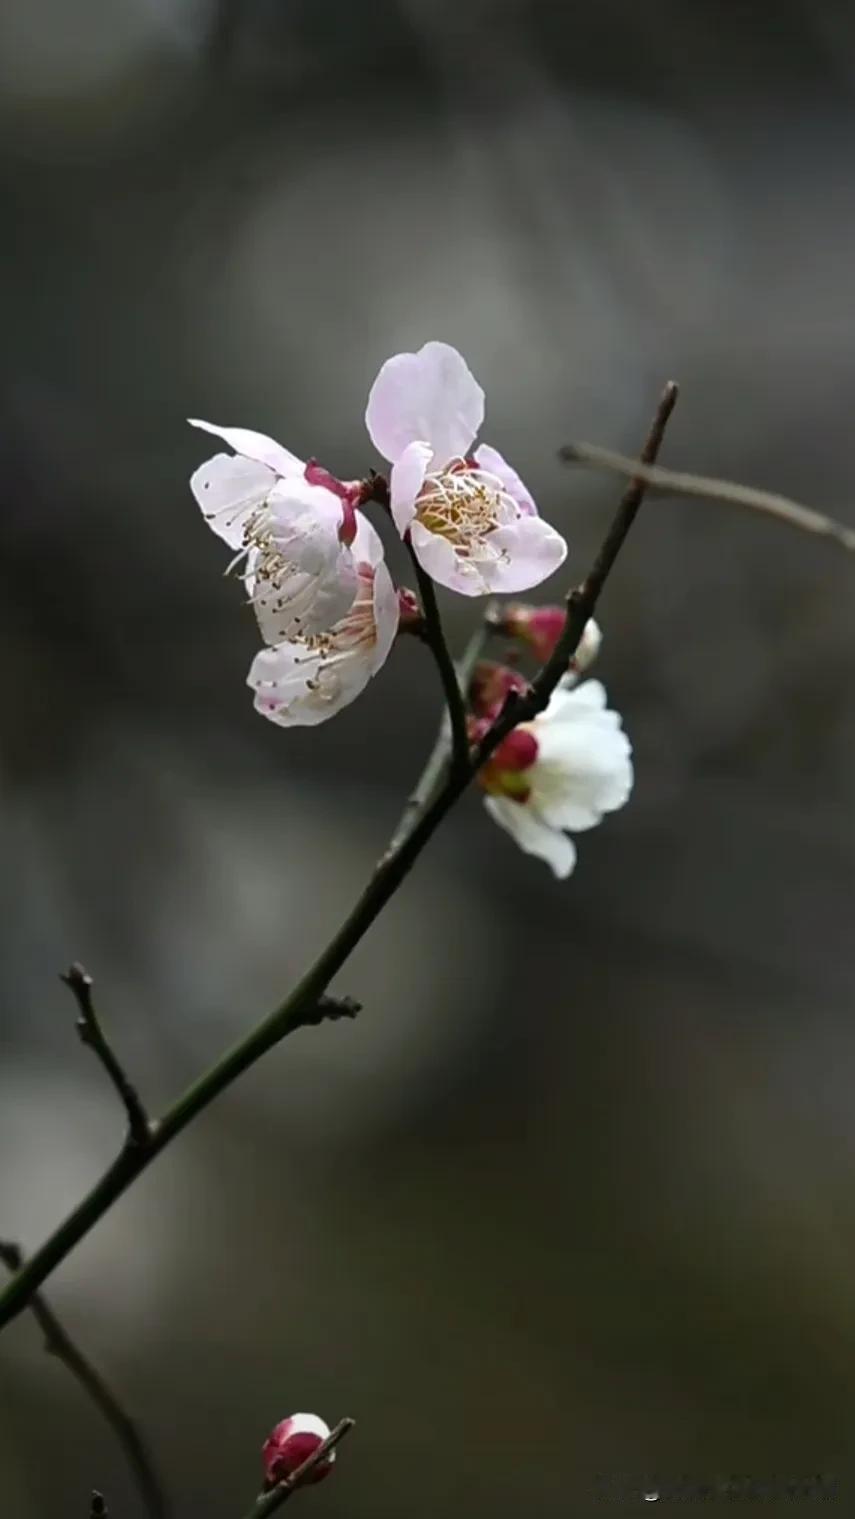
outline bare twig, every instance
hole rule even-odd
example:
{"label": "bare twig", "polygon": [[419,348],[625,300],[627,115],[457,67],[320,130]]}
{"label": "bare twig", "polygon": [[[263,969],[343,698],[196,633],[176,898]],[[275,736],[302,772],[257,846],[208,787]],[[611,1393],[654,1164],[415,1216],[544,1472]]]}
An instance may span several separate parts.
{"label": "bare twig", "polygon": [[244,1519],[265,1519],[280,1508],[309,1478],[312,1472],[354,1427],[355,1419],[345,1418],[340,1421],[326,1438],[289,1477],[278,1483],[268,1491],[260,1495],[246,1515]]}
{"label": "bare twig", "polygon": [[[397,850],[437,788],[446,769],[452,749],[452,734],[447,707],[443,712],[435,742],[420,776],[407,801],[396,829],[391,838],[386,855]],[[461,658],[455,665],[456,678],[461,695],[465,702],[473,672],[488,639],[498,628],[497,603],[491,600],[486,607],[481,621],[473,633]]]}
{"label": "bare twig", "polygon": [[76,1026],[81,1041],[94,1051],[111,1081],[125,1109],[128,1123],[129,1142],[143,1147],[151,1138],[151,1125],[138,1093],[128,1077],[111,1046],[95,1010],[92,997],[93,979],[81,964],[76,961],[61,978],[75,996],[79,1010]]}
{"label": "bare twig", "polygon": [[[165,1492],[150,1455],[134,1423],[100,1373],[77,1346],[43,1297],[36,1292],[29,1300],[28,1307],[43,1333],[45,1351],[62,1362],[99,1411],[114,1433],[134,1476],[145,1509],[151,1519],[168,1519],[169,1507]],[[20,1247],[8,1241],[0,1241],[0,1258],[10,1271],[17,1272],[24,1263]],[[91,1512],[93,1516],[106,1513],[102,1496],[93,1491]],[[96,1509],[96,1501],[100,1503],[100,1509]]]}
{"label": "bare twig", "polygon": [[685,495],[744,507],[775,517],[793,527],[814,534],[831,538],[850,551],[855,551],[855,529],[784,496],[716,478],[650,467],[639,470],[636,462],[624,455],[594,445],[579,443],[564,446],[559,453],[563,460],[634,477],[655,490],[673,495]]}
{"label": "bare twig", "polygon": [[[388,848],[351,911],[310,968],[282,1002],[226,1052],[187,1089],[152,1128],[146,1145],[126,1145],[90,1192],[21,1269],[0,1298],[0,1329],[26,1306],[40,1286],[160,1152],[245,1071],[295,1029],[317,1002],[400,886],[444,818],[469,785],[475,773],[516,724],[541,712],[565,672],[633,521],[646,485],[641,468],[624,496],[588,577],[567,599],[568,614],[555,650],[525,695],[509,702],[468,763],[450,767],[442,784],[427,799],[393,849]],[[655,456],[677,395],[676,386],[665,387],[643,455],[650,462]]]}
{"label": "bare twig", "polygon": [[410,556],[413,564],[424,614],[425,638],[430,647],[439,671],[448,711],[451,733],[451,767],[463,771],[468,765],[469,749],[465,705],[452,658],[445,639],[433,582],[421,566],[413,550],[409,547]]}
{"label": "bare twig", "polygon": [[525,694],[510,693],[503,712],[479,747],[477,761],[478,767],[490,756],[501,741],[518,723],[528,720],[544,709],[576,650],[588,621],[593,614],[604,586],[634,521],[646,491],[645,470],[656,458],[679,393],[677,383],[669,382],[665,387],[641,454],[642,468],[636,463],[635,472],[624,493],[610,528],[582,585],[571,591],[566,600],[567,610],[564,627],[552,653]]}

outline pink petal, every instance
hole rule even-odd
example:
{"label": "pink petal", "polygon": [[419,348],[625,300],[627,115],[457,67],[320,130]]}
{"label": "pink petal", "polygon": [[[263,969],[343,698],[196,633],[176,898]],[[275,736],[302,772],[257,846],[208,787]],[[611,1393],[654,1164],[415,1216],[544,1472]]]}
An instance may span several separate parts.
{"label": "pink petal", "polygon": [[433,533],[416,519],[409,530],[412,547],[421,566],[437,583],[466,596],[478,596],[488,594],[490,588],[485,582],[480,572],[482,565],[474,566],[461,559],[451,543],[441,535]]}
{"label": "pink petal", "polygon": [[484,411],[484,394],[459,352],[448,344],[430,341],[416,353],[403,353],[390,358],[381,368],[370,391],[366,413],[367,430],[378,452],[390,462],[396,463],[410,443],[419,442],[431,445],[434,467],[440,468],[452,459],[466,455],[483,421]]}
{"label": "pink petal", "polygon": [[497,548],[505,550],[507,558],[492,565],[481,565],[493,593],[515,593],[532,588],[547,579],[563,562],[567,554],[567,544],[560,534],[541,518],[525,516],[514,523],[495,529],[488,541]]}
{"label": "pink petal", "polygon": [[409,527],[415,514],[415,502],[424,482],[431,457],[431,448],[423,442],[413,442],[407,446],[400,458],[393,465],[390,478],[390,504],[392,517],[402,537]]}
{"label": "pink petal", "polygon": [[240,455],[265,465],[284,478],[294,475],[303,475],[304,465],[298,457],[267,436],[254,431],[240,428],[222,427],[197,419],[187,419],[191,425],[221,438]]}
{"label": "pink petal", "polygon": [[524,515],[537,515],[537,508],[533,499],[519,476],[506,461],[499,451],[488,445],[482,444],[475,450],[474,457],[480,466],[498,479]]}

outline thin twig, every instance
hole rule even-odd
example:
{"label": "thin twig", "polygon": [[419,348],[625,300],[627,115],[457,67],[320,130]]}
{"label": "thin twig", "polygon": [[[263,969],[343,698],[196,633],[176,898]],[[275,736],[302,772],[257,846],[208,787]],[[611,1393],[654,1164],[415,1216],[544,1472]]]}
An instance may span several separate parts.
{"label": "thin twig", "polygon": [[265,1519],[280,1508],[308,1480],[312,1472],[354,1427],[355,1419],[345,1418],[340,1421],[326,1438],[291,1475],[257,1498],[244,1519]]}
{"label": "thin twig", "polygon": [[[542,710],[568,666],[636,513],[643,490],[642,472],[625,494],[590,573],[583,585],[570,594],[564,630],[552,655],[524,696],[509,702],[467,765],[450,769],[443,784],[427,802],[395,849],[388,849],[352,909],[309,970],[284,1000],[197,1079],[153,1126],[146,1146],[125,1146],[102,1177],[17,1274],[0,1298],[0,1329],[28,1304],[43,1282],[158,1155],[229,1086],[292,1031],[323,994],[402,883],[442,821],[470,783],[478,767],[486,761],[513,726]],[[662,396],[644,456],[652,459],[676,398],[676,386],[668,386]]]}
{"label": "thin twig", "polygon": [[433,582],[421,566],[411,546],[408,547],[413,564],[424,614],[426,640],[429,644],[439,671],[447,706],[451,729],[451,761],[453,769],[463,771],[468,767],[469,747],[465,706],[454,664],[446,643]]}
{"label": "thin twig", "polygon": [[[147,1448],[134,1423],[100,1373],[77,1346],[43,1297],[36,1292],[29,1300],[28,1307],[43,1333],[45,1351],[62,1362],[99,1411],[112,1430],[132,1471],[145,1509],[152,1519],[167,1519],[169,1506],[164,1489]],[[8,1241],[0,1241],[0,1259],[10,1271],[17,1272],[23,1264],[22,1252],[18,1246]],[[99,1513],[104,1514],[103,1499],[99,1493],[93,1492],[91,1513],[96,1515],[96,1499],[103,1505]]]}
{"label": "thin twig", "polygon": [[124,1107],[128,1123],[129,1142],[143,1147],[151,1137],[151,1126],[148,1116],[139,1096],[112,1048],[95,1010],[92,995],[93,979],[81,964],[76,962],[60,977],[73,993],[79,1009],[79,1016],[76,1022],[77,1031],[82,1042],[94,1051],[111,1081]]}
{"label": "thin twig", "polygon": [[[443,712],[435,742],[417,782],[410,795],[386,851],[386,855],[397,851],[441,781],[452,749],[452,737],[448,709]],[[488,639],[497,627],[496,603],[490,600],[479,624],[475,629],[461,658],[454,666],[458,687],[465,702],[473,672]]]}
{"label": "thin twig", "polygon": [[577,463],[642,479],[647,486],[668,494],[690,496],[745,507],[776,518],[799,530],[831,538],[850,551],[855,551],[855,530],[826,515],[779,494],[756,489],[721,479],[651,467],[639,470],[636,462],[624,455],[595,445],[581,443],[564,446],[560,451],[561,458],[567,463]]}
{"label": "thin twig", "polygon": [[528,720],[544,709],[575,653],[589,619],[593,614],[604,586],[635,519],[646,491],[645,468],[655,461],[679,393],[677,383],[669,382],[664,389],[652,424],[640,456],[642,467],[636,461],[635,472],[623,495],[614,519],[582,585],[571,591],[566,600],[567,610],[564,627],[552,653],[525,694],[510,693],[502,713],[479,747],[477,765],[484,763],[502,740],[518,723]]}

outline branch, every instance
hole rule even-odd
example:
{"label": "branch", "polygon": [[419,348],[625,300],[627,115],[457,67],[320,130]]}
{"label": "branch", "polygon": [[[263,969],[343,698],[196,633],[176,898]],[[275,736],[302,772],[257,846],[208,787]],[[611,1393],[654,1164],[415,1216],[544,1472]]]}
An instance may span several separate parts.
{"label": "branch", "polygon": [[560,457],[565,461],[640,478],[647,485],[667,494],[684,495],[741,506],[775,517],[793,527],[814,534],[831,538],[850,551],[855,551],[855,529],[784,496],[715,478],[657,468],[649,468],[639,471],[636,463],[628,457],[594,445],[580,443],[562,446]]}
{"label": "branch", "polygon": [[[452,737],[448,712],[444,711],[436,740],[417,782],[407,801],[399,822],[393,834],[384,859],[399,849],[421,811],[430,800],[446,768],[452,749]],[[473,633],[461,659],[454,666],[459,690],[465,702],[473,672],[487,641],[497,626],[496,604],[492,599],[486,607],[482,620]]]}
{"label": "branch", "polygon": [[[568,616],[557,646],[525,696],[510,701],[477,750],[474,760],[450,769],[438,791],[428,799],[393,847],[388,848],[347,918],[307,972],[281,1003],[194,1082],[151,1129],[145,1146],[126,1145],[100,1180],[20,1271],[0,1298],[0,1329],[25,1307],[43,1282],[164,1148],[246,1070],[301,1024],[402,883],[442,821],[470,783],[476,772],[514,725],[542,711],[567,668],[639,507],[645,484],[639,476],[627,490],[586,581],[568,597]],[[644,452],[645,461],[654,459],[676,398],[676,386],[666,386]]]}
{"label": "branch", "polygon": [[468,767],[469,747],[465,705],[454,663],[449,652],[443,630],[433,582],[421,566],[411,546],[407,544],[414,568],[425,618],[425,637],[431,649],[439,671],[445,696],[451,728],[451,746],[452,768],[463,771]]}
{"label": "branch", "polygon": [[292,1028],[317,1026],[326,1021],[339,1021],[343,1019],[354,1020],[362,1010],[362,1004],[350,996],[339,997],[323,994],[317,1001],[314,1007],[309,1007]]}
{"label": "branch", "polygon": [[246,1515],[244,1519],[265,1519],[283,1505],[308,1479],[313,1471],[354,1427],[355,1421],[351,1418],[343,1418],[326,1438],[292,1474],[267,1492],[260,1495]]}
{"label": "branch", "polygon": [[136,1089],[130,1081],[109,1042],[94,1008],[92,997],[93,979],[81,964],[76,961],[60,978],[72,992],[78,1004],[79,1012],[76,1028],[82,1042],[92,1049],[104,1068],[124,1107],[127,1116],[129,1143],[144,1147],[151,1138],[151,1124]]}
{"label": "branch", "polygon": [[564,627],[552,653],[525,694],[510,693],[502,713],[479,747],[476,766],[480,767],[509,732],[521,722],[529,720],[544,709],[575,653],[589,619],[593,614],[605,584],[636,517],[646,491],[645,468],[655,461],[679,393],[677,383],[669,382],[665,387],[641,454],[642,468],[636,462],[634,475],[621,500],[615,517],[583,583],[569,593]]}
{"label": "branch", "polygon": [[103,1496],[98,1490],[93,1490],[91,1495],[90,1506],[90,1519],[108,1519],[108,1510]]}
{"label": "branch", "polygon": [[[28,1306],[44,1335],[44,1350],[62,1362],[100,1412],[114,1433],[132,1471],[145,1509],[151,1519],[167,1519],[169,1507],[164,1490],[149,1453],[135,1425],[101,1375],[73,1341],[43,1297],[36,1293],[31,1296]],[[10,1271],[16,1272],[22,1267],[22,1252],[16,1244],[0,1241],[0,1258]],[[92,1492],[91,1516],[107,1515],[103,1499],[99,1493]]]}

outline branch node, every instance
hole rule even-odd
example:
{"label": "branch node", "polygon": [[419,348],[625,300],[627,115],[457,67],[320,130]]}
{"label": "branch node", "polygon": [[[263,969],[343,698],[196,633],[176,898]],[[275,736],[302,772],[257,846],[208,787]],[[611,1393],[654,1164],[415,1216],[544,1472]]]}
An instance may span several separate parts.
{"label": "branch node", "polygon": [[338,997],[324,993],[313,1006],[309,1007],[296,1023],[292,1024],[293,1028],[317,1026],[326,1021],[339,1021],[343,1019],[355,1019],[362,1010],[362,1004],[351,996]]}

